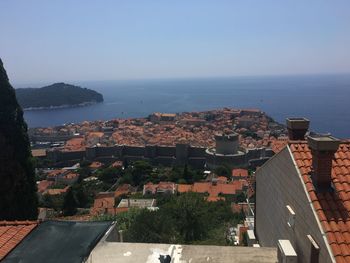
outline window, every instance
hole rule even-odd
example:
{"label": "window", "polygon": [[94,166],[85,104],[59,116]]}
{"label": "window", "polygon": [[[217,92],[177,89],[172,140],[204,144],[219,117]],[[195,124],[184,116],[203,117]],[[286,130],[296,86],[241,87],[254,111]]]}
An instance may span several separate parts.
{"label": "window", "polygon": [[307,237],[310,242],[310,263],[318,263],[319,261],[319,251],[320,249],[318,245],[311,235],[307,235]]}
{"label": "window", "polygon": [[287,223],[289,227],[294,228],[295,220],[295,213],[293,209],[288,205],[286,207],[288,211],[288,221]]}

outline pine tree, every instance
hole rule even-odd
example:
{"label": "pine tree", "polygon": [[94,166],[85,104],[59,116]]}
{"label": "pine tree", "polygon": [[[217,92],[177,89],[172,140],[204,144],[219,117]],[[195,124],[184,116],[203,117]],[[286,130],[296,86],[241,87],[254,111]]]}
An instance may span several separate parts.
{"label": "pine tree", "polygon": [[78,205],[73,191],[72,188],[69,188],[64,198],[63,209],[63,214],[66,216],[71,216],[75,214],[76,214]]}
{"label": "pine tree", "polygon": [[23,112],[16,99],[15,91],[9,82],[7,74],[0,58],[0,220],[19,220],[36,219],[38,211],[37,206],[38,202],[36,192],[35,174],[33,166],[29,140],[27,133],[27,126],[23,117]]}

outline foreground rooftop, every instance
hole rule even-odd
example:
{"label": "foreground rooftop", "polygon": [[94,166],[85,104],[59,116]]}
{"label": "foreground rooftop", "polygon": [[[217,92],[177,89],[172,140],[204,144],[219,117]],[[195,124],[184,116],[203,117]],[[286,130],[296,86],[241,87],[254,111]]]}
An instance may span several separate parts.
{"label": "foreground rooftop", "polygon": [[101,242],[92,252],[87,262],[96,263],[112,263],[116,262],[131,263],[145,263],[162,262],[158,259],[162,256],[170,255],[173,263],[206,263],[210,262],[231,263],[268,263],[277,262],[277,249],[273,248],[234,247],[224,246],[212,246],[190,245],[153,244],[139,243],[128,243],[106,242]]}

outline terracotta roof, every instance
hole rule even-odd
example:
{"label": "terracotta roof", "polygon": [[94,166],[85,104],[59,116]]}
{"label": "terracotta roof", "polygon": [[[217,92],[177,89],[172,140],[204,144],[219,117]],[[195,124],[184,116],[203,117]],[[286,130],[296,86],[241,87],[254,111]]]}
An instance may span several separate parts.
{"label": "terracotta roof", "polygon": [[89,168],[93,169],[97,169],[103,166],[103,163],[96,161],[97,162],[92,162],[89,166]]}
{"label": "terracotta roof", "polygon": [[108,193],[101,193],[95,198],[93,207],[91,209],[90,213],[93,215],[105,214],[105,213],[113,215],[115,214],[115,202],[114,193],[112,192]]}
{"label": "terracotta roof", "polygon": [[223,176],[220,176],[216,178],[218,183],[227,183],[228,181],[227,177]]}
{"label": "terracotta roof", "polygon": [[120,185],[116,190],[115,193],[115,197],[119,197],[119,196],[128,194],[132,192],[132,188],[130,184],[124,184]]}
{"label": "terracotta roof", "polygon": [[326,233],[328,242],[335,258],[337,262],[350,262],[350,143],[341,143],[334,157],[332,167],[332,172],[331,176],[335,191],[332,193],[328,192],[324,193],[317,193],[314,188],[313,184],[309,175],[311,171],[312,161],[312,155],[307,143],[301,142],[299,143],[291,143],[290,148],[297,164],[303,180],[324,231]]}
{"label": "terracotta roof", "polygon": [[66,188],[60,189],[48,189],[45,193],[45,194],[52,195],[59,195],[63,194],[67,192],[69,188],[69,186],[64,187]]}
{"label": "terracotta roof", "polygon": [[48,188],[50,186],[53,184],[54,184],[54,182],[46,180],[41,180],[43,181],[38,182],[37,186],[39,194],[40,193],[41,193],[45,192]]}
{"label": "terracotta roof", "polygon": [[38,221],[0,221],[0,261],[15,248],[38,224]]}
{"label": "terracotta roof", "polygon": [[179,193],[189,192],[192,191],[192,185],[188,184],[178,184],[177,189]]}
{"label": "terracotta roof", "polygon": [[145,193],[143,194],[150,192],[153,194],[154,194],[157,192],[161,192],[170,191],[173,193],[175,192],[176,188],[175,183],[171,182],[159,182],[159,184],[154,184],[150,182],[146,184],[145,183],[143,191]]}
{"label": "terracotta roof", "polygon": [[243,181],[235,181],[227,184],[221,184],[213,185],[212,183],[208,182],[195,182],[193,185],[192,191],[194,192],[203,193],[207,193],[212,197],[217,196],[220,194],[229,195],[233,195],[237,193],[237,191],[239,191],[243,189],[243,185],[244,185]]}
{"label": "terracotta roof", "polygon": [[32,156],[35,157],[46,157],[46,149],[32,149],[31,152],[32,152]]}
{"label": "terracotta roof", "polygon": [[232,172],[232,176],[235,177],[247,177],[248,175],[248,170],[246,169],[233,169]]}
{"label": "terracotta roof", "polygon": [[278,139],[271,142],[271,148],[272,150],[275,154],[279,152],[288,144],[288,140],[284,139]]}

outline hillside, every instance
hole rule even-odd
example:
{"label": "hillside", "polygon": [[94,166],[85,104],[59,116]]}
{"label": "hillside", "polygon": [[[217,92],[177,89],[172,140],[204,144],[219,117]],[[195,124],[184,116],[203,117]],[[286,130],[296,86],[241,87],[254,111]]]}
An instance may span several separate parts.
{"label": "hillside", "polygon": [[56,83],[51,85],[40,88],[32,88],[16,89],[16,95],[19,102],[23,109],[40,108],[48,108],[70,106],[77,106],[94,103],[103,102],[103,95],[93,90],[72,85],[63,83]]}

